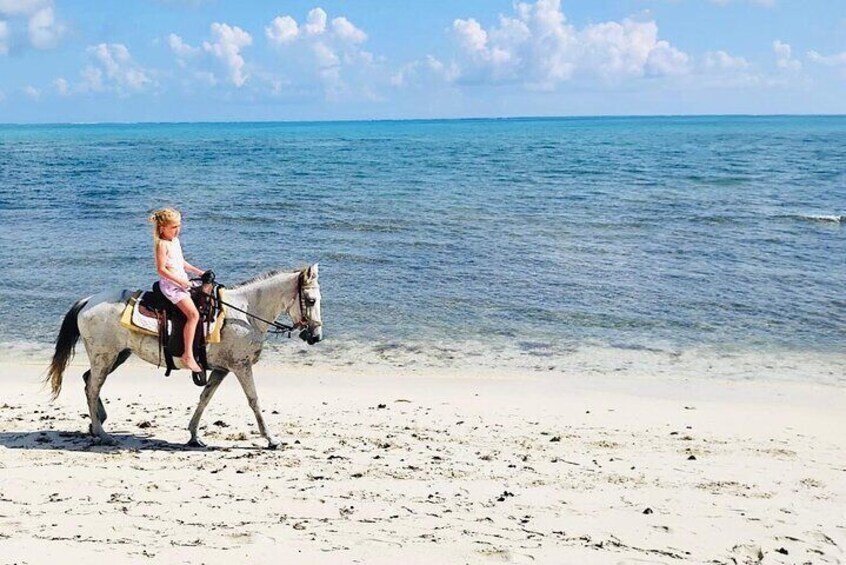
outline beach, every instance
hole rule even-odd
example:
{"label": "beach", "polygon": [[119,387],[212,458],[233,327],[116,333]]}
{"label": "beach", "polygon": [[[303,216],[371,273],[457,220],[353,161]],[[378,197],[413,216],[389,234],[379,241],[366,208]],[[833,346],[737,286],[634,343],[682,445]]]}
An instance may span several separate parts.
{"label": "beach", "polygon": [[186,449],[187,424],[200,392],[181,371],[166,380],[161,370],[131,360],[108,379],[103,395],[109,417],[104,427],[120,442],[116,448],[97,445],[86,434],[88,424],[81,379],[83,353],[66,372],[64,392],[53,404],[40,382],[45,367],[31,359],[5,359],[0,370],[0,562],[5,563],[77,562],[94,558],[114,563],[162,562],[439,563],[841,563],[846,557],[846,447],[843,387],[815,380],[690,378],[686,375],[587,374],[565,370],[525,372],[435,369],[414,371],[390,366],[341,369],[263,361],[256,368],[256,382],[268,427],[284,442],[279,450],[267,450],[236,379],[228,377],[205,412],[200,428],[208,449]]}

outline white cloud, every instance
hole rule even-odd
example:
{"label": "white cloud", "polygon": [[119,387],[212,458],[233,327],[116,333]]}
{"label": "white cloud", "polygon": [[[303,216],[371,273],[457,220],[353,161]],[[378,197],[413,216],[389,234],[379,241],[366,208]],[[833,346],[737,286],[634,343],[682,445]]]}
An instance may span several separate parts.
{"label": "white cloud", "polygon": [[276,17],[269,26],[265,27],[265,32],[266,36],[272,43],[281,44],[285,44],[290,43],[296,40],[299,34],[299,28],[296,20],[289,16]]}
{"label": "white cloud", "polygon": [[70,94],[70,87],[68,81],[62,77],[55,79],[52,83],[58,94],[62,96],[66,96]]}
{"label": "white cloud", "polygon": [[772,45],[776,58],[776,63],[778,67],[783,69],[797,71],[801,69],[802,65],[800,61],[792,57],[792,49],[790,45],[782,42],[779,40],[775,40]]}
{"label": "white cloud", "polygon": [[321,42],[316,42],[313,47],[318,65],[322,68],[336,67],[340,65],[340,60],[333,50],[323,43]]}
{"label": "white cloud", "polygon": [[33,46],[39,49],[49,49],[54,47],[58,44],[59,40],[65,31],[65,27],[61,24],[56,22],[53,7],[49,6],[38,11],[30,18],[28,26],[30,41]]}
{"label": "white cloud", "polygon": [[344,17],[337,17],[332,20],[332,30],[335,36],[341,40],[355,44],[359,44],[365,42],[367,39],[367,34],[362,30],[357,27]]}
{"label": "white cloud", "polygon": [[391,77],[390,82],[394,87],[405,87],[413,84],[426,83],[430,82],[447,83],[453,82],[458,76],[460,71],[454,63],[447,65],[432,55],[427,55],[422,61],[418,61],[405,65],[396,73]]}
{"label": "white cloud", "polygon": [[831,55],[823,55],[814,50],[812,50],[807,53],[808,60],[821,65],[838,67],[841,66],[846,66],[846,51]]}
{"label": "white cloud", "polygon": [[534,4],[518,2],[515,6],[515,17],[500,16],[498,25],[486,30],[476,19],[456,19],[453,23],[453,32],[467,59],[462,66],[461,77],[466,80],[493,82],[516,81],[533,88],[550,89],[577,76],[592,76],[608,81],[617,81],[632,77],[679,75],[689,73],[691,60],[688,55],[664,40],[658,40],[658,28],[654,21],[638,21],[630,19],[593,24],[579,30],[569,23],[561,9],[560,0],[537,0]]}
{"label": "white cloud", "polygon": [[[26,25],[30,44],[37,49],[49,49],[56,46],[66,30],[64,25],[56,20],[52,0],[0,0],[0,15],[13,21],[26,18]],[[8,52],[8,44],[0,36],[0,54]],[[8,22],[3,22],[6,29],[6,38],[10,36]]]}
{"label": "white cloud", "polygon": [[201,52],[201,49],[197,47],[192,47],[183,41],[181,37],[173,33],[168,35],[167,41],[170,48],[175,55],[181,60],[188,59],[195,56]]}
{"label": "white cloud", "polygon": [[213,43],[203,42],[203,47],[205,51],[212,54],[222,62],[228,71],[230,82],[236,86],[241,87],[246,83],[248,76],[245,71],[245,61],[241,53],[241,49],[252,44],[252,36],[240,28],[223,23],[213,23],[210,28],[214,37]]}
{"label": "white cloud", "polygon": [[102,43],[95,46],[88,47],[87,51],[94,64],[86,67],[82,72],[83,81],[82,90],[88,90],[101,91],[110,88],[123,95],[128,91],[139,91],[153,82],[146,71],[133,60],[129,51],[123,44],[110,44]]}
{"label": "white cloud", "polygon": [[104,90],[103,77],[103,73],[100,69],[90,65],[87,65],[81,72],[82,82],[79,88],[83,91],[93,91],[98,92]]}
{"label": "white cloud", "polygon": [[4,55],[8,53],[9,49],[8,42],[9,35],[9,31],[7,22],[0,20],[0,55]]}
{"label": "white cloud", "polygon": [[318,7],[311,10],[308,14],[306,23],[304,26],[305,33],[308,35],[318,35],[324,33],[326,28],[327,14],[324,10]]}
{"label": "white cloud", "polygon": [[43,8],[52,5],[52,0],[0,0],[0,14],[8,16],[29,16],[37,12]]}
{"label": "white cloud", "polygon": [[657,76],[683,75],[688,73],[689,69],[690,57],[685,53],[673,47],[667,41],[658,41],[653,48],[650,49],[644,68],[648,75]]}
{"label": "white cloud", "polygon": [[704,56],[703,63],[706,69],[733,70],[741,70],[749,67],[748,61],[742,57],[736,57],[731,55],[724,50],[706,52]]}
{"label": "white cloud", "polygon": [[374,65],[374,56],[360,46],[368,40],[367,33],[344,16],[334,17],[327,27],[329,16],[322,8],[316,7],[308,12],[305,22],[300,24],[290,15],[276,17],[264,30],[269,41],[285,52],[284,67],[285,77],[274,76],[265,78],[277,94],[286,86],[296,86],[290,75],[300,73],[318,79],[322,84],[327,97],[331,99],[340,99],[344,94],[349,93],[349,88],[344,79],[345,75],[363,72]]}
{"label": "white cloud", "polygon": [[30,85],[23,88],[24,94],[29,98],[33,100],[39,100],[41,96],[41,92],[36,88]]}
{"label": "white cloud", "polygon": [[475,19],[471,18],[467,20],[456,19],[453,23],[453,29],[462,46],[469,51],[474,52],[484,52],[487,47],[487,33]]}

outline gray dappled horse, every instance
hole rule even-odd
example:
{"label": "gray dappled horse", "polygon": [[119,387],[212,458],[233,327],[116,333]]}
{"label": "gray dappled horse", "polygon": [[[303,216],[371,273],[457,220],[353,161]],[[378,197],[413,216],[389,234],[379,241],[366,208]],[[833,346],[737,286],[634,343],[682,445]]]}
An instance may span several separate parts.
{"label": "gray dappled horse", "polygon": [[[86,396],[91,420],[90,432],[103,444],[115,445],[116,441],[101,427],[107,416],[99,395],[106,378],[133,353],[151,364],[159,365],[161,360],[158,338],[125,329],[120,322],[121,315],[132,292],[127,290],[101,293],[78,301],[65,316],[56,343],[56,348],[46,379],[51,385],[54,399],[61,391],[63,374],[73,354],[77,340],[82,337],[91,367],[84,375]],[[295,328],[302,330],[301,337],[311,345],[322,340],[318,264],[299,271],[289,272],[276,271],[265,274],[225,290],[224,302],[265,320],[272,321],[284,312],[295,322]],[[269,448],[277,448],[280,440],[268,433],[260,409],[251,366],[258,361],[269,325],[232,308],[228,308],[219,343],[207,345],[207,361],[211,374],[201,394],[198,405],[189,423],[190,438],[188,446],[205,446],[197,435],[199,422],[203,412],[219,385],[230,371],[236,375],[254,412],[261,435],[267,439]],[[178,368],[182,361],[174,359]]]}

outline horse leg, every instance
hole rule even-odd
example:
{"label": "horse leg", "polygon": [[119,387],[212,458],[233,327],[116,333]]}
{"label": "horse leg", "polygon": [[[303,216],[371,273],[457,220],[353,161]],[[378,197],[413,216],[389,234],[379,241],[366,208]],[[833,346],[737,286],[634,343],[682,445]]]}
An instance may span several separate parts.
{"label": "horse leg", "polygon": [[[97,413],[101,424],[105,422],[108,416],[103,405],[102,401],[98,396],[97,403]],[[90,369],[85,371],[83,378],[85,385],[86,392],[88,389],[88,385],[91,375]],[[93,425],[89,425],[89,433],[93,436]]]}
{"label": "horse leg", "polygon": [[191,434],[191,438],[187,444],[190,447],[206,447],[206,444],[198,438],[198,428],[201,417],[205,409],[218,387],[229,372],[228,371],[214,370],[211,374],[208,382],[201,393],[200,399],[197,407],[189,423],[189,430]]}
{"label": "horse leg", "polygon": [[101,389],[107,377],[112,364],[96,357],[91,360],[91,368],[85,389],[87,398],[91,423],[89,430],[91,434],[97,437],[102,444],[107,445],[116,445],[117,443],[110,435],[106,434],[102,426],[99,414],[99,409],[102,405],[99,397]]}
{"label": "horse leg", "polygon": [[259,429],[260,433],[268,442],[268,449],[276,449],[280,444],[280,440],[276,437],[269,435],[260,409],[251,366],[246,365],[234,371],[244,391],[250,406],[254,413]]}
{"label": "horse leg", "polygon": [[[131,355],[131,351],[127,349],[120,353],[109,371],[110,375],[119,366],[125,362]],[[101,425],[107,420],[107,414],[101,399],[98,396],[97,403],[97,410]],[[88,370],[83,375],[83,379],[87,388],[91,372],[92,371]]]}

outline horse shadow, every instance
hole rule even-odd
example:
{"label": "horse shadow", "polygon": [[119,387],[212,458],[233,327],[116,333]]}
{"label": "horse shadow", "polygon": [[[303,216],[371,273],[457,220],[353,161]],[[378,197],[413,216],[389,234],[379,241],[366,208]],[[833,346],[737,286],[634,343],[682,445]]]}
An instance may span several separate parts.
{"label": "horse shadow", "polygon": [[222,449],[210,446],[204,447],[196,447],[181,443],[174,443],[149,436],[142,436],[124,432],[118,432],[110,435],[118,442],[116,446],[102,445],[92,436],[86,432],[80,431],[69,431],[41,430],[28,432],[0,432],[0,446],[10,449],[57,451],[92,452],[151,451],[173,451],[177,452],[192,451],[213,451]]}

